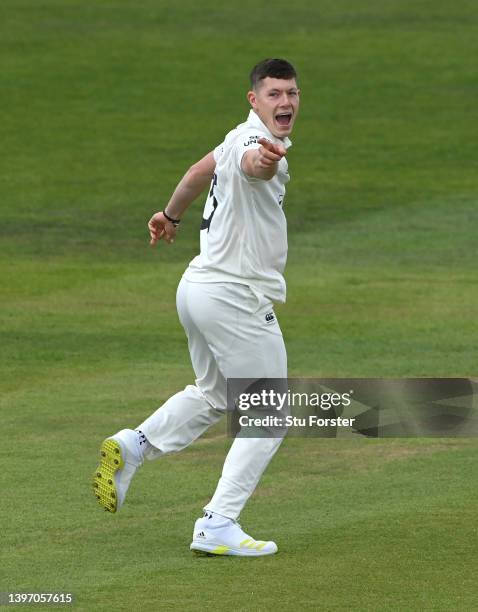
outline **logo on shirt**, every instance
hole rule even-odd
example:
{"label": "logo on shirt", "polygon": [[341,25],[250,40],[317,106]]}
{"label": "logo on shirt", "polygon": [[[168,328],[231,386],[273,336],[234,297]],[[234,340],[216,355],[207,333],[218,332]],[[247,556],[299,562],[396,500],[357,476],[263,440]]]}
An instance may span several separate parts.
{"label": "logo on shirt", "polygon": [[260,136],[250,136],[248,141],[246,142],[244,142],[244,146],[246,147],[252,144],[257,143],[258,143],[258,140],[262,137]]}
{"label": "logo on shirt", "polygon": [[271,323],[275,320],[275,316],[273,312],[270,312],[265,315],[266,324],[267,323]]}

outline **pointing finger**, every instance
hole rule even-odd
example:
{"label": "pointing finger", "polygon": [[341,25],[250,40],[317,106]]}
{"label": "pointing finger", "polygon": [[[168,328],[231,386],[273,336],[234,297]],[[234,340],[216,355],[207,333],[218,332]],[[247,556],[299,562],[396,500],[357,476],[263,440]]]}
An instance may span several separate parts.
{"label": "pointing finger", "polygon": [[264,137],[262,137],[256,142],[261,145],[266,149],[270,151],[272,151],[274,147],[274,145],[271,141]]}
{"label": "pointing finger", "polygon": [[273,143],[269,140],[263,137],[258,140],[258,143],[262,145],[263,148],[273,153],[282,157],[286,155],[287,151],[282,145]]}
{"label": "pointing finger", "polygon": [[261,157],[269,161],[277,162],[281,160],[281,156],[276,154],[276,153],[264,148],[259,149],[259,150]]}

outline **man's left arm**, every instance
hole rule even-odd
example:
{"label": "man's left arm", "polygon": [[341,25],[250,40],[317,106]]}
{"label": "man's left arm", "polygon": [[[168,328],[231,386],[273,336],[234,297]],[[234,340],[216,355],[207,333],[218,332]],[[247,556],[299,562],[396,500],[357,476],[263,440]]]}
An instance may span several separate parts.
{"label": "man's left arm", "polygon": [[272,143],[268,138],[261,137],[257,141],[260,147],[249,150],[244,153],[240,162],[242,170],[247,176],[267,181],[273,178],[277,172],[279,161],[288,153],[284,146]]}
{"label": "man's left arm", "polygon": [[[213,152],[210,152],[196,163],[192,165],[180,181],[164,210],[167,216],[172,219],[179,220],[190,205],[203,191],[210,183],[213,177],[216,165]],[[158,212],[153,215],[148,224],[151,238],[150,243],[153,246],[162,239],[169,243],[173,243],[176,232],[176,227],[162,212]]]}

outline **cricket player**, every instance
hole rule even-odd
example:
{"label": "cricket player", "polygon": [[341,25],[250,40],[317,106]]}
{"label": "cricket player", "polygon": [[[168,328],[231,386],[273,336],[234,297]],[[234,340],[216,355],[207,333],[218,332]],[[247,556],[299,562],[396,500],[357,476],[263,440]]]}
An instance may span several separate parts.
{"label": "cricket player", "polygon": [[[289,139],[299,110],[299,92],[295,68],[284,59],[267,59],[256,65],[250,75],[252,89],[246,94],[251,108],[247,120],[228,133],[223,142],[191,167],[179,183],[164,210],[153,215],[148,224],[151,246],[162,240],[173,243],[181,219],[192,202],[209,186],[200,232],[200,254],[191,261],[180,282],[177,293],[177,307],[180,321],[185,330],[196,381],[177,393],[134,430],[124,429],[102,442],[100,460],[94,475],[94,491],[101,506],[114,513],[123,505],[132,477],[145,459],[153,459],[184,449],[222,417],[226,410],[226,379],[231,378],[287,378],[287,360],[283,337],[273,310],[273,302],[285,302],[286,290],[283,274],[287,253],[286,221],[283,210],[286,184],[289,180],[286,152],[291,143]],[[277,545],[271,541],[256,540],[243,531],[237,519],[280,444],[282,437],[236,437],[228,452],[216,490],[194,527],[190,549],[220,555],[261,556],[277,553]]]}

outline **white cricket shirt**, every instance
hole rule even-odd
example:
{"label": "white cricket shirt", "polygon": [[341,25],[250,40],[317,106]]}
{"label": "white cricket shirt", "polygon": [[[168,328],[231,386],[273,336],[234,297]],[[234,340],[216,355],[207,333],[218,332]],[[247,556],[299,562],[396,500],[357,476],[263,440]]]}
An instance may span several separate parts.
{"label": "white cricket shirt", "polygon": [[285,215],[282,208],[285,195],[285,184],[290,180],[286,158],[279,161],[277,174],[269,181],[246,176],[241,167],[242,156],[249,150],[259,148],[258,139],[264,137],[287,148],[292,144],[288,138],[280,139],[273,135],[252,109],[246,122],[239,125],[227,134],[223,143],[214,150],[216,168],[204,209],[200,235],[200,254],[191,261],[184,275],[187,280],[195,282],[236,282],[246,284],[275,302],[285,302],[286,288],[283,273],[287,256],[287,231]]}

